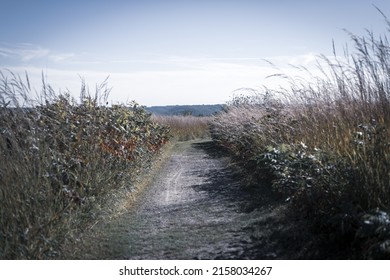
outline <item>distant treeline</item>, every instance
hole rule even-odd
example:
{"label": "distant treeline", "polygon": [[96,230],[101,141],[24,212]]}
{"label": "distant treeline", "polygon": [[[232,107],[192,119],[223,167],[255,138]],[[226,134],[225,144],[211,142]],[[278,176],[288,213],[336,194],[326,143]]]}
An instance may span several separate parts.
{"label": "distant treeline", "polygon": [[222,110],[223,106],[224,105],[218,104],[216,105],[178,105],[160,106],[156,106],[146,107],[146,110],[154,114],[159,115],[181,115],[204,116],[209,116],[214,114]]}

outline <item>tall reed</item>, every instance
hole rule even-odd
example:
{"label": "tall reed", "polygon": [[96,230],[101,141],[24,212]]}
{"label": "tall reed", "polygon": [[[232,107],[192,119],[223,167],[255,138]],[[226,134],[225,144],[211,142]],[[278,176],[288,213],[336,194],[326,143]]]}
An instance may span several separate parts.
{"label": "tall reed", "polygon": [[[338,57],[335,52],[333,58],[323,56],[319,58],[322,75],[306,81],[290,78],[290,86],[277,91],[269,90],[262,94],[250,97],[241,96],[232,101],[226,112],[215,117],[212,122],[212,136],[217,143],[231,152],[234,157],[252,176],[255,180],[267,180],[275,190],[285,194],[294,205],[296,210],[311,218],[319,231],[328,232],[341,239],[351,235],[355,246],[365,247],[363,256],[375,258],[389,258],[387,246],[390,235],[384,233],[390,231],[390,224],[387,213],[390,209],[390,46],[387,35],[376,36],[369,31],[363,36],[349,35],[355,50],[344,57]],[[387,24],[390,31],[390,22],[385,18]],[[351,244],[349,239],[345,244]]]}

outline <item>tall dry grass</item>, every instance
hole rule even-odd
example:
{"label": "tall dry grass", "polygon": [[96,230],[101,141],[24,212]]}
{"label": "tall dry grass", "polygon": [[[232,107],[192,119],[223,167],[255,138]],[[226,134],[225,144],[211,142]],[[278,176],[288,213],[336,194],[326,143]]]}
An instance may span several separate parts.
{"label": "tall dry grass", "polygon": [[189,115],[183,116],[172,116],[152,115],[152,120],[162,125],[166,126],[170,128],[170,132],[173,138],[178,141],[183,141],[192,140],[200,138],[206,138],[210,136],[209,131],[208,124],[210,120],[210,117],[193,116]]}
{"label": "tall dry grass", "polygon": [[[271,91],[252,97],[240,97],[232,101],[226,112],[215,117],[212,123],[212,136],[217,143],[229,151],[233,156],[249,173],[254,181],[265,181],[272,185],[273,189],[285,195],[288,200],[293,202],[294,209],[312,220],[317,231],[349,248],[354,255],[349,257],[382,258],[390,258],[390,218],[390,113],[390,45],[386,35],[377,37],[370,31],[361,37],[349,34],[355,50],[342,58],[335,56],[331,59],[321,56],[323,77],[317,77],[314,81],[290,80],[290,87],[276,91]],[[390,29],[390,22],[385,18]]]}
{"label": "tall dry grass", "polygon": [[82,87],[80,102],[76,101],[66,94],[58,95],[45,82],[35,101],[30,97],[35,95],[27,76],[23,79],[11,72],[0,72],[0,228],[0,259],[41,259],[60,258],[63,250],[63,244],[72,239],[79,230],[85,229],[97,219],[109,195],[121,189],[126,189],[131,192],[135,178],[149,163],[153,156],[168,139],[168,129],[150,120],[150,115],[135,103],[130,107],[122,105],[106,107],[105,99],[109,92],[105,82],[98,88],[95,95],[90,94]]}

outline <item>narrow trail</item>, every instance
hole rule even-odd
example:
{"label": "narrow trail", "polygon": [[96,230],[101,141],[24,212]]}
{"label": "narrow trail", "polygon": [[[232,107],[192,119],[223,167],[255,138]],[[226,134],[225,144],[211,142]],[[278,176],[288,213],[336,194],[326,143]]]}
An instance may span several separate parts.
{"label": "narrow trail", "polygon": [[170,158],[165,162],[153,180],[152,184],[143,190],[132,208],[115,220],[100,226],[92,241],[94,245],[83,248],[81,258],[86,259],[298,259],[303,257],[306,253],[302,245],[305,239],[304,234],[296,223],[289,222],[286,215],[286,206],[254,190],[246,189],[242,186],[240,178],[229,168],[226,159],[216,153],[211,141],[190,141],[177,143]]}

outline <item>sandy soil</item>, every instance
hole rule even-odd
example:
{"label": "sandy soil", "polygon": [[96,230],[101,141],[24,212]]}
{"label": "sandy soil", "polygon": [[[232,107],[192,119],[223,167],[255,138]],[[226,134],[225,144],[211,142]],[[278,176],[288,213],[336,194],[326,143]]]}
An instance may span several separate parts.
{"label": "sandy soil", "polygon": [[178,142],[173,149],[171,155],[160,168],[150,184],[139,194],[133,206],[120,216],[108,222],[97,225],[91,235],[87,235],[79,245],[79,252],[77,258],[86,259],[289,259],[316,258],[318,252],[313,252],[309,235],[303,222],[292,219],[288,213],[286,204],[263,191],[259,186],[252,188],[243,185],[239,174],[229,167],[227,158],[217,152],[210,140]]}

